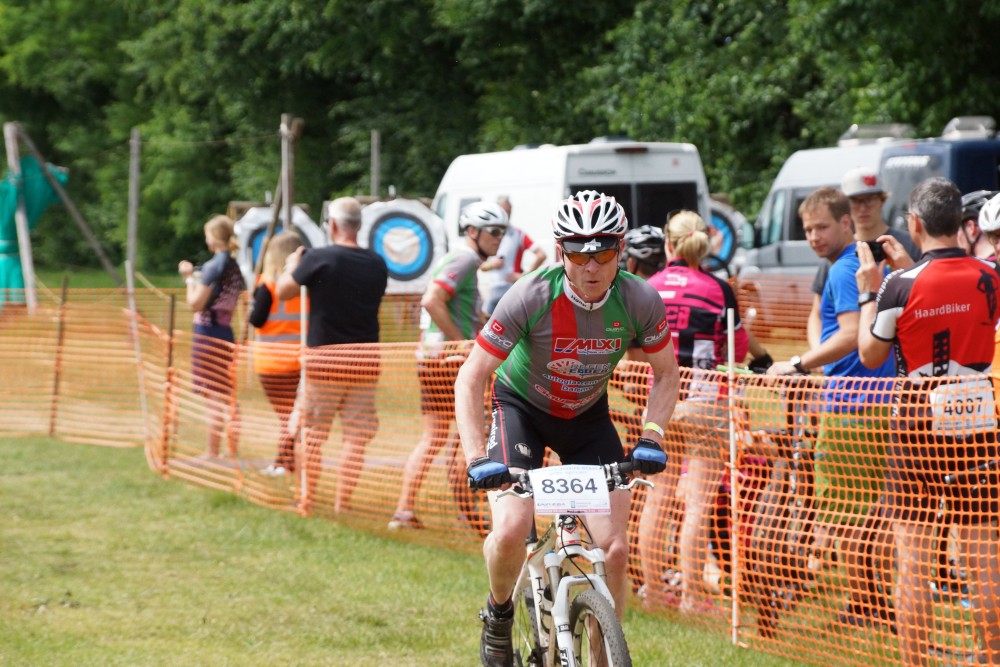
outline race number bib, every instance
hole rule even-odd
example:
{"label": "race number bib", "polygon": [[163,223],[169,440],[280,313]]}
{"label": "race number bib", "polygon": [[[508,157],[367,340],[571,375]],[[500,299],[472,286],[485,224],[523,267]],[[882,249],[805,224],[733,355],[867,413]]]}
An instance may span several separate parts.
{"label": "race number bib", "polygon": [[959,438],[979,433],[993,432],[996,427],[995,401],[992,383],[985,377],[975,377],[939,385],[930,392],[934,434],[938,435]]}
{"label": "race number bib", "polygon": [[561,514],[609,514],[611,510],[610,505],[610,496],[603,468],[599,466],[575,465],[560,465],[531,470],[529,474],[534,497],[536,514],[548,515]]}

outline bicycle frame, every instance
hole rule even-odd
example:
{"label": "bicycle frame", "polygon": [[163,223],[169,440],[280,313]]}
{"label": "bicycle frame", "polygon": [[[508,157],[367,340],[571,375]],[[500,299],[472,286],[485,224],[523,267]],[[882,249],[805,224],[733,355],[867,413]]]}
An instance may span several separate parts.
{"label": "bicycle frame", "polygon": [[[605,553],[601,547],[585,545],[580,533],[584,521],[575,513],[558,513],[540,538],[533,527],[526,544],[526,558],[515,588],[524,598],[523,602],[533,617],[527,626],[533,630],[532,649],[527,658],[524,664],[567,667],[578,667],[577,656],[584,650],[583,635],[587,635],[588,647],[593,649],[595,636],[588,620],[581,626],[580,608],[588,609],[596,621],[603,648],[614,665],[631,665],[624,636],[614,611],[614,600],[606,582]],[[630,489],[639,484],[652,485],[640,479],[625,480],[622,476],[632,469],[630,464],[613,464],[604,467],[609,489]],[[499,493],[528,498],[533,496],[528,473],[522,473],[516,486]]]}
{"label": "bicycle frame", "polygon": [[[606,584],[604,563],[605,559],[604,551],[599,547],[586,548],[581,544],[560,544],[560,534],[565,530],[564,522],[571,523],[578,532],[580,521],[576,515],[557,515],[539,539],[528,544],[526,561],[516,588],[521,591],[526,585],[525,577],[530,580],[536,612],[535,619],[540,645],[546,650],[547,664],[552,665],[558,664],[554,660],[558,648],[559,664],[568,667],[576,667],[575,657],[572,650],[573,638],[569,625],[569,612],[572,591],[577,587],[594,588],[614,606],[613,598]],[[564,574],[563,566],[566,560],[584,559],[593,567],[594,573]]]}

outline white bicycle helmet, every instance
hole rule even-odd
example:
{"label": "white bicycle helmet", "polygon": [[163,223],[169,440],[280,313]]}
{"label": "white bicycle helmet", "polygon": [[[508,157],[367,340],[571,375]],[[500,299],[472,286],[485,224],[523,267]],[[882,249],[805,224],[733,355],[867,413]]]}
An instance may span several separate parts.
{"label": "white bicycle helmet", "polygon": [[467,205],[461,212],[459,220],[459,226],[461,230],[471,227],[479,228],[488,227],[507,227],[509,223],[508,214],[498,203],[478,201]]}
{"label": "white bicycle helmet", "polygon": [[1000,231],[1000,193],[985,203],[979,213],[978,224],[979,228],[984,232],[995,232]]}
{"label": "white bicycle helmet", "polygon": [[562,203],[552,219],[553,236],[557,241],[569,238],[604,236],[622,237],[628,228],[628,222],[623,208],[613,197],[591,190],[585,190],[572,195]]}
{"label": "white bicycle helmet", "polygon": [[626,246],[625,253],[633,258],[652,262],[665,257],[665,236],[662,230],[650,225],[644,225],[627,232],[624,237]]}

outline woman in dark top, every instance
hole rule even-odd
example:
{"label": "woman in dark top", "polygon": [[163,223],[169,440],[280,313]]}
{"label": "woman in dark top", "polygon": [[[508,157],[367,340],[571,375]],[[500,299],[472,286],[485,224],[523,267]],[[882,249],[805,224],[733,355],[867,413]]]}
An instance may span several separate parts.
{"label": "woman in dark top", "polygon": [[205,397],[207,405],[206,415],[208,430],[207,456],[213,458],[219,456],[223,431],[227,431],[229,454],[235,455],[238,442],[238,413],[232,409],[233,418],[226,429],[234,387],[231,370],[234,346],[234,335],[231,325],[232,316],[244,287],[242,274],[232,255],[238,247],[231,218],[217,214],[204,225],[206,247],[214,254],[197,275],[192,263],[186,260],[179,262],[178,271],[186,282],[186,302],[194,313],[192,352],[192,373],[195,392]]}

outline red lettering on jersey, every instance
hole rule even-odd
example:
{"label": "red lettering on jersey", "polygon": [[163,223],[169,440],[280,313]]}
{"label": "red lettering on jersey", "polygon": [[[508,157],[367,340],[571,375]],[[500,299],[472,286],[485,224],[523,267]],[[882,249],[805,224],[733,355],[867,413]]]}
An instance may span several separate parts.
{"label": "red lettering on jersey", "polygon": [[559,338],[555,340],[554,351],[561,354],[584,353],[615,352],[621,348],[621,339],[616,338],[602,339],[581,339]]}
{"label": "red lettering on jersey", "polygon": [[672,304],[666,306],[666,321],[668,321],[672,329],[676,331],[687,329],[689,325],[690,309],[688,306],[680,306]]}

